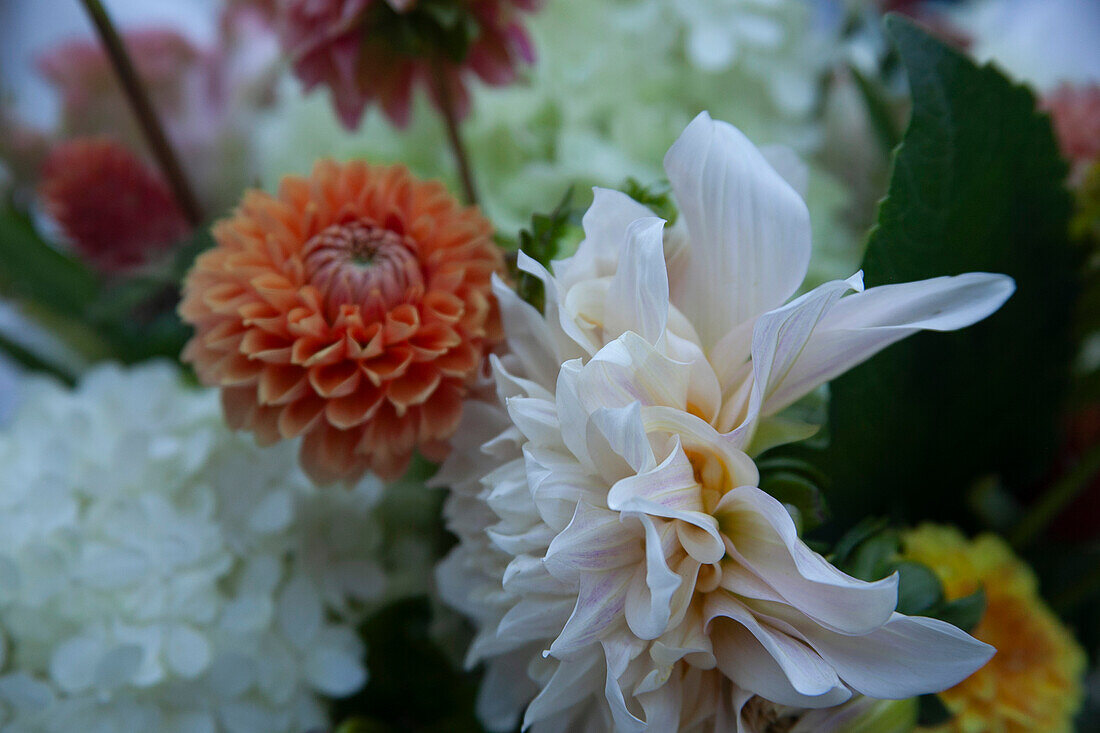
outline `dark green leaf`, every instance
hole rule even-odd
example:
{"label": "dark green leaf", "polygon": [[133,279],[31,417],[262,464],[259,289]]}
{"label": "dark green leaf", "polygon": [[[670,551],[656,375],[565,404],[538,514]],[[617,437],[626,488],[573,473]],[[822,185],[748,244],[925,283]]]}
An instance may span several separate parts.
{"label": "dark green leaf", "polygon": [[972,594],[949,602],[943,603],[933,610],[929,615],[952,624],[965,631],[971,631],[980,621],[984,613],[986,605],[986,600],[983,588]]}
{"label": "dark green leaf", "polygon": [[899,544],[897,533],[892,530],[885,530],[872,536],[858,545],[850,555],[845,563],[837,565],[840,569],[852,576],[866,581],[875,581],[890,575],[892,563],[898,552]]}
{"label": "dark green leaf", "polygon": [[836,542],[833,552],[832,561],[835,565],[840,566],[846,564],[856,547],[871,537],[885,529],[888,523],[888,519],[881,517],[866,517],[847,532]]}
{"label": "dark green leaf", "polygon": [[826,509],[822,493],[817,484],[810,480],[803,474],[785,470],[762,472],[760,488],[784,504],[792,505],[797,509],[802,521],[801,531],[810,531],[826,520]]}
{"label": "dark green leaf", "polygon": [[50,374],[69,386],[73,386],[76,381],[76,375],[64,365],[58,365],[40,356],[24,346],[0,333],[0,351],[25,369],[46,374]]}
{"label": "dark green leaf", "polygon": [[923,695],[919,699],[918,725],[924,727],[934,727],[942,724],[948,721],[952,718],[952,714],[937,695],[933,694]]}
{"label": "dark green leaf", "polygon": [[33,302],[54,312],[69,316],[82,314],[84,309],[96,296],[99,286],[97,276],[81,262],[54,249],[39,236],[27,214],[8,208],[0,212],[0,286],[5,294]]}
{"label": "dark green leaf", "polygon": [[179,243],[173,248],[171,261],[168,268],[168,275],[175,285],[180,285],[193,264],[196,256],[216,245],[210,227],[202,226],[195,231],[189,238]]}
{"label": "dark green leaf", "polygon": [[909,615],[927,615],[927,611],[943,601],[943,588],[939,579],[933,571],[925,565],[911,561],[902,561],[893,564],[892,570],[899,573],[897,612]]}
{"label": "dark green leaf", "polygon": [[1074,299],[1074,277],[1067,229],[1070,201],[1062,183],[1066,173],[1046,116],[1036,113],[1033,93],[1013,84],[992,67],[981,67],[901,18],[891,17],[887,26],[908,72],[913,99],[913,117],[897,152],[890,187],[869,242],[863,268],[869,286],[977,271],[1008,273],[1017,281],[1017,292],[1001,310],[982,323],[957,333],[919,335],[896,345],[831,384],[829,472],[835,483],[829,501],[837,516],[851,517],[892,511],[926,520],[961,517],[963,489],[979,476],[998,473],[1015,489],[1041,477],[1055,451],[1059,408],[1065,396],[1071,352],[1070,326]]}

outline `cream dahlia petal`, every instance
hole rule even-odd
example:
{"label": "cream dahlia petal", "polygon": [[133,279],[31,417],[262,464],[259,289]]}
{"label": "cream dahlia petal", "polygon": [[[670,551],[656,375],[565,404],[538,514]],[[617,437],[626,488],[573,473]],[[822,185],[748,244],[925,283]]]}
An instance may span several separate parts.
{"label": "cream dahlia petal", "polygon": [[587,331],[584,324],[579,323],[574,314],[566,307],[563,299],[567,294],[560,289],[558,280],[542,265],[521,250],[517,254],[517,269],[538,279],[544,285],[545,319],[553,335],[553,343],[557,351],[558,363],[574,358],[580,358],[589,356],[597,351],[599,346]]}
{"label": "cream dahlia petal", "polygon": [[840,634],[818,626],[800,626],[808,642],[838,673],[851,688],[868,696],[881,699],[902,699],[929,692],[937,692],[950,687],[969,676],[991,659],[995,652],[994,648],[976,639],[952,625],[937,619],[894,613],[885,625],[863,637]]}
{"label": "cream dahlia petal", "polygon": [[897,575],[872,583],[862,581],[842,573],[811,549],[799,538],[792,518],[780,502],[758,488],[741,487],[732,490],[723,497],[715,512],[722,530],[729,539],[729,554],[741,565],[755,574],[782,597],[785,602],[813,618],[817,623],[842,633],[857,635],[871,633],[889,620],[897,601]]}
{"label": "cream dahlia petal", "polygon": [[881,286],[841,298],[833,303],[816,323],[804,342],[787,347],[799,351],[797,359],[789,360],[790,367],[777,379],[771,377],[762,409],[764,414],[774,413],[826,382],[869,358],[887,346],[920,330],[948,331],[966,327],[991,315],[1011,296],[1015,288],[1013,280],[1002,274],[968,273],[953,277],[941,277],[915,282]]}
{"label": "cream dahlia petal", "polygon": [[[592,695],[593,689],[601,689],[605,663],[600,653],[595,649],[591,649],[587,654],[575,661],[564,661],[557,663],[550,678],[543,682],[541,691],[531,702],[524,715],[523,728],[526,729],[535,723],[550,719],[556,714],[579,706]],[[547,729],[565,731],[570,729],[568,720],[558,722],[559,728],[548,724]]]}
{"label": "cream dahlia petal", "polygon": [[751,352],[752,385],[748,403],[743,407],[735,400],[728,400],[719,419],[720,426],[734,428],[743,448],[749,444],[768,396],[787,375],[802,355],[803,350],[815,328],[833,305],[850,289],[862,289],[862,272],[846,280],[826,283],[783,306],[762,315],[757,319],[753,330]]}
{"label": "cream dahlia petal", "polygon": [[656,344],[665,333],[669,309],[669,289],[667,273],[664,263],[663,233],[664,221],[658,218],[652,217],[635,220],[628,229],[621,263],[611,280],[605,307],[604,326],[604,338],[615,337],[632,330],[650,344]]}
{"label": "cream dahlia petal", "polygon": [[605,697],[609,703],[616,730],[625,733],[640,733],[647,730],[649,721],[641,718],[632,711],[623,690],[623,684],[619,681],[627,671],[631,660],[637,655],[638,645],[627,642],[609,643],[605,641],[602,645],[606,662]]}
{"label": "cream dahlia petal", "polygon": [[[694,473],[694,469],[683,450],[679,436],[674,436],[672,450],[660,464],[616,482],[607,493],[607,503],[610,508],[620,512],[633,499],[640,499],[660,506],[669,511],[681,511],[701,513],[705,510]],[[711,523],[717,526],[712,517],[708,517]]]}
{"label": "cream dahlia petal", "polygon": [[[703,503],[691,465],[677,442],[674,450],[662,464],[650,472],[627,477],[615,483],[607,493],[607,506],[618,513],[657,517],[681,522],[676,527],[681,544],[686,552],[699,563],[717,563],[726,551],[715,518],[703,512]],[[693,492],[695,497],[684,497],[689,492]]]}
{"label": "cream dahlia petal", "polygon": [[477,703],[477,716],[489,731],[505,731],[513,729],[525,706],[539,692],[536,684],[528,678],[526,671],[526,660],[518,655],[511,655],[500,658],[494,663],[487,666],[480,685]]}
{"label": "cream dahlia petal", "polygon": [[601,407],[594,409],[591,414],[590,426],[596,430],[606,441],[612,453],[626,462],[630,472],[641,472],[651,470],[657,462],[651,445],[647,438],[641,416],[641,405],[637,401],[625,406],[613,408]]}
{"label": "cream dahlia petal", "polygon": [[561,438],[557,411],[554,403],[543,399],[532,397],[517,397],[508,397],[507,404],[508,412],[515,425],[523,434],[525,438],[538,444],[556,444],[560,442]]}
{"label": "cream dahlia petal", "polygon": [[553,338],[548,323],[537,310],[523,300],[498,276],[493,274],[492,288],[499,304],[502,323],[507,333],[516,335],[509,344],[509,352],[519,359],[528,378],[549,388],[554,384],[559,360],[553,348]]}
{"label": "cream dahlia petal", "polygon": [[665,167],[691,239],[690,258],[683,278],[671,283],[673,302],[690,318],[706,345],[712,345],[733,327],[783,303],[797,289],[805,275],[810,257],[810,222],[805,203],[742,133],[727,123],[713,121],[704,111],[687,127],[665,156]]}
{"label": "cream dahlia petal", "polygon": [[652,212],[625,194],[617,191],[597,187],[593,189],[593,202],[582,218],[582,225],[585,237],[572,257],[554,263],[554,275],[560,279],[563,288],[567,289],[580,280],[605,276],[614,273],[630,226],[634,221],[654,217]]}
{"label": "cream dahlia petal", "polygon": [[581,575],[577,595],[577,603],[565,626],[549,648],[548,654],[563,660],[575,658],[601,639],[605,631],[622,624],[628,588],[633,578],[633,568],[627,567],[600,573],[586,573]]}
{"label": "cream dahlia petal", "polygon": [[705,604],[704,617],[712,640],[719,669],[737,684],[773,702],[810,707],[821,707],[842,702],[852,694],[842,683],[835,670],[810,647],[800,640],[761,622],[745,605],[726,593],[708,594]]}
{"label": "cream dahlia petal", "polygon": [[691,389],[692,365],[674,361],[662,354],[634,332],[627,332],[601,349],[578,373],[576,382],[578,394],[586,409],[593,410],[603,407],[623,407],[635,403],[645,406],[665,405],[678,407],[684,405]]}
{"label": "cream dahlia petal", "polygon": [[645,555],[641,540],[642,531],[616,531],[621,519],[618,512],[589,505],[582,501],[577,505],[576,512],[568,527],[556,536],[550,544],[543,561],[550,573],[562,580],[578,582],[582,571],[603,572],[637,564],[644,559]]}
{"label": "cream dahlia petal", "polygon": [[563,599],[549,595],[529,595],[510,609],[501,620],[496,630],[497,637],[523,641],[538,641],[554,634],[561,628],[560,614],[567,614],[572,610],[570,604]]}
{"label": "cream dahlia petal", "polygon": [[[666,544],[659,534],[655,520],[642,514],[639,518],[645,533],[645,552],[644,583],[639,583],[637,575],[627,594],[624,616],[631,631],[640,639],[655,639],[667,630],[672,614],[672,598],[681,585],[681,577],[669,568],[666,558]],[[674,531],[670,524],[662,522],[663,527]]]}
{"label": "cream dahlia petal", "polygon": [[538,512],[544,521],[560,533],[572,522],[575,509],[583,503],[595,506],[605,504],[605,489],[570,456],[558,451],[528,445],[524,447],[523,452],[530,491]]}

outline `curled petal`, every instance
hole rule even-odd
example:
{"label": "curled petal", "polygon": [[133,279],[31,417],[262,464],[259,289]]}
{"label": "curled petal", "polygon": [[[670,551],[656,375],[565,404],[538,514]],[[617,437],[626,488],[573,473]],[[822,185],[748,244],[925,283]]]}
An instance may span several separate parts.
{"label": "curled petal", "polygon": [[729,545],[731,556],[777,592],[790,605],[802,611],[819,623],[840,633],[865,634],[877,629],[890,618],[897,603],[897,575],[870,584],[844,574],[806,546],[799,537],[793,521],[782,504],[765,492],[753,487],[739,487],[726,494],[715,512]]}

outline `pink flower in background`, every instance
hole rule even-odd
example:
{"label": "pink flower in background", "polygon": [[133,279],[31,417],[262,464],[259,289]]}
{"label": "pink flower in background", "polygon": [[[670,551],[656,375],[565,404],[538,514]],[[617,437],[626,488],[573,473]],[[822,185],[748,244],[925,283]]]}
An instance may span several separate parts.
{"label": "pink flower in background", "polygon": [[[138,133],[110,63],[96,39],[89,37],[66,41],[44,53],[37,60],[39,69],[45,78],[56,87],[61,97],[60,127],[68,135],[101,134],[121,126],[125,130],[117,133],[122,140],[138,140]],[[166,28],[149,28],[124,33],[124,42],[158,112],[168,121],[184,112],[196,87],[197,77],[205,54],[177,31]]]}
{"label": "pink flower in background", "polygon": [[321,85],[330,87],[337,113],[346,128],[355,129],[369,103],[376,102],[397,127],[408,124],[413,90],[419,83],[426,86],[438,106],[441,94],[435,77],[441,74],[459,116],[465,116],[469,103],[463,72],[470,71],[489,85],[506,85],[516,80],[519,63],[534,63],[534,51],[528,35],[518,20],[520,12],[537,10],[538,0],[457,0],[449,21],[437,9],[423,9],[411,0],[290,0],[281,20],[282,43],[307,91]]}
{"label": "pink flower in background", "polygon": [[275,102],[275,88],[281,68],[278,62],[281,56],[276,32],[277,0],[228,0],[219,19],[219,42],[215,51],[217,75],[222,92],[240,102],[250,103],[253,107],[267,107]]}
{"label": "pink flower in background", "polygon": [[79,139],[57,145],[50,153],[43,167],[39,192],[45,209],[55,219],[80,255],[99,270],[106,272],[120,272],[145,264],[189,233],[190,228],[167,186],[159,176],[147,167],[128,149],[116,142],[105,139]]}
{"label": "pink flower in background", "polygon": [[1059,148],[1072,165],[1071,181],[1079,180],[1088,166],[1100,159],[1100,84],[1080,85],[1063,84],[1042,99],[1042,107],[1050,112]]}
{"label": "pink flower in background", "polygon": [[[130,29],[122,34],[125,45],[205,210],[216,213],[227,210],[256,175],[251,144],[254,116],[273,102],[279,55],[274,29],[274,4],[268,0],[236,0],[226,5],[220,18],[217,43],[201,49],[173,28]],[[57,135],[61,137],[110,135],[152,164],[142,133],[108,59],[96,39],[89,37],[66,41],[38,57],[39,71],[55,86],[62,100]]]}

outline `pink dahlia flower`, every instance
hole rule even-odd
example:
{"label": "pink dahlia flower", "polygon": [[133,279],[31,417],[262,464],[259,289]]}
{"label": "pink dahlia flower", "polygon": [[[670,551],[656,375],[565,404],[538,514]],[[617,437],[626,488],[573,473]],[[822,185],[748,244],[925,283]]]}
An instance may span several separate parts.
{"label": "pink dahlia flower", "polygon": [[51,151],[43,167],[39,191],[44,207],[57,222],[83,258],[102,272],[121,272],[146,264],[189,233],[190,228],[166,184],[123,145],[105,138],[82,138],[60,144]]}
{"label": "pink dahlia flower", "polygon": [[1095,161],[1100,161],[1100,84],[1078,86],[1063,84],[1043,99],[1042,106],[1050,113],[1058,143],[1062,153],[1072,166],[1071,181],[1079,181],[1088,167]]}
{"label": "pink dahlia flower", "polygon": [[[520,12],[536,10],[540,0],[452,0],[456,13],[443,16],[437,3],[428,8],[417,5],[416,0],[290,0],[281,17],[281,41],[307,91],[323,84],[331,89],[337,114],[346,128],[356,128],[367,105],[375,101],[397,127],[408,124],[413,90],[419,84],[425,85],[438,106],[444,90],[462,117],[469,107],[464,72],[472,72],[488,85],[506,85],[516,80],[519,63],[534,63],[533,45],[519,21]],[[446,86],[442,89],[436,77],[441,77]]]}

